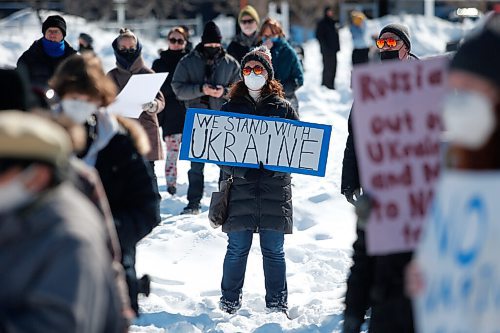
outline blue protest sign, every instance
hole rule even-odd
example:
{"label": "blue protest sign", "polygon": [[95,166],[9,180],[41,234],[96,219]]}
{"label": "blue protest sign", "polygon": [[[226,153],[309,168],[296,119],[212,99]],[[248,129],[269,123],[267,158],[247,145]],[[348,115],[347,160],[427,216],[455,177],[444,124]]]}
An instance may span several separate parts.
{"label": "blue protest sign", "polygon": [[305,174],[323,177],[325,175],[331,129],[329,125],[317,124],[278,118],[266,117],[202,109],[188,109],[186,114],[180,158],[192,161],[242,167],[258,168],[261,161],[269,170]]}

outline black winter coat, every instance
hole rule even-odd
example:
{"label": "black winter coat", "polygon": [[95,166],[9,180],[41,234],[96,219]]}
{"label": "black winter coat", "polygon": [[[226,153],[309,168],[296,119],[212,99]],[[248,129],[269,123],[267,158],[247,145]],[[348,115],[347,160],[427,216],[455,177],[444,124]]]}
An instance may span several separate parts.
{"label": "black winter coat", "polygon": [[[250,230],[257,232],[261,229],[281,231],[287,234],[292,233],[293,227],[293,215],[291,181],[291,174],[266,170],[237,167],[221,166],[225,179],[230,175],[234,176],[233,184],[231,188],[228,209],[228,217],[222,228],[223,232]],[[235,98],[223,105],[221,110],[230,112],[248,114],[267,117],[275,117],[298,120],[298,115],[288,101],[272,95],[265,98],[256,104],[250,96]]]}
{"label": "black winter coat", "polygon": [[[211,65],[203,54],[203,47],[200,42],[193,51],[181,59],[174,73],[171,85],[178,99],[183,101],[187,108],[197,108],[219,110],[222,105],[225,101],[224,96],[217,98],[209,96],[205,96],[202,91],[202,87],[204,83],[223,86],[227,92],[230,86],[240,79],[240,67],[238,62],[231,56],[227,54],[224,50],[214,59]],[[203,102],[206,98],[207,103]]]}
{"label": "black winter coat", "polygon": [[159,123],[162,128],[163,136],[182,133],[184,125],[186,109],[185,108],[184,103],[178,100],[171,86],[172,79],[177,65],[182,57],[184,57],[188,52],[184,50],[175,51],[171,50],[165,50],[160,53],[160,58],[155,60],[153,63],[152,68],[156,73],[165,72],[170,73],[161,88],[161,91],[165,97],[166,103],[163,112],[157,114]]}
{"label": "black winter coat", "polygon": [[346,145],[344,153],[343,165],[342,169],[341,194],[351,193],[355,190],[361,188],[358,169],[356,153],[355,151],[354,136],[352,128],[352,123],[351,119],[352,115],[352,107],[351,112],[348,119],[348,136],[346,141]]}
{"label": "black winter coat", "polygon": [[32,86],[44,89],[48,87],[48,81],[54,74],[56,67],[64,60],[77,52],[64,40],[65,48],[64,54],[60,57],[54,58],[49,56],[43,49],[42,38],[33,43],[28,50],[25,51],[18,60],[17,65],[18,68],[27,71]]}
{"label": "black winter coat", "polygon": [[408,252],[381,256],[369,256],[366,251],[365,231],[358,229],[356,233],[358,237],[353,246],[354,250],[353,260],[354,262],[347,283],[347,291],[345,299],[346,306],[344,315],[345,319],[344,328],[344,333],[360,333],[359,328],[363,322],[367,309],[371,307],[371,313],[369,333],[385,333],[389,332],[408,333],[414,333],[412,308],[410,299],[405,296],[404,285],[405,281],[404,276],[405,267],[412,260],[412,253]]}
{"label": "black winter coat", "polygon": [[229,45],[227,49],[227,53],[232,56],[240,63],[243,57],[252,49],[259,45],[260,43],[256,32],[253,37],[248,37],[241,32],[235,36]]}
{"label": "black winter coat", "polygon": [[95,166],[101,178],[110,206],[117,231],[122,251],[135,247],[136,243],[149,233],[160,222],[159,201],[159,194],[153,178],[152,171],[146,161],[137,151],[128,133],[122,132],[115,135],[109,142],[107,146],[98,153]]}
{"label": "black winter coat", "polygon": [[317,26],[316,33],[316,37],[318,40],[320,45],[320,49],[322,54],[330,54],[332,55],[336,53],[340,50],[340,46],[338,30],[336,25],[337,23],[336,21],[330,18],[325,15],[325,17],[319,21]]}

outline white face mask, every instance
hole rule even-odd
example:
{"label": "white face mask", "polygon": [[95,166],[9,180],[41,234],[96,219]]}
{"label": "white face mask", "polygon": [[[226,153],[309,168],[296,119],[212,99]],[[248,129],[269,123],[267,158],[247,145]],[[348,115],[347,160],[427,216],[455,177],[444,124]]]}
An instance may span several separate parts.
{"label": "white face mask", "polygon": [[25,179],[30,177],[33,171],[32,167],[28,167],[14,178],[7,183],[0,185],[0,213],[8,212],[20,207],[25,204],[33,200],[34,194],[25,187]]}
{"label": "white face mask", "polygon": [[496,126],[496,118],[493,106],[489,99],[485,96],[478,93],[467,91],[461,91],[447,96],[444,103],[443,118],[445,129],[444,137],[451,142],[469,149],[476,150],[484,146],[493,133]]}
{"label": "white face mask", "polygon": [[93,114],[97,112],[98,106],[93,103],[75,99],[63,99],[61,102],[61,106],[64,114],[76,123],[80,124],[84,124],[89,117]]}
{"label": "white face mask", "polygon": [[256,75],[253,71],[250,75],[246,76],[244,76],[244,82],[248,89],[256,91],[260,90],[265,84],[266,82],[266,77],[262,75]]}

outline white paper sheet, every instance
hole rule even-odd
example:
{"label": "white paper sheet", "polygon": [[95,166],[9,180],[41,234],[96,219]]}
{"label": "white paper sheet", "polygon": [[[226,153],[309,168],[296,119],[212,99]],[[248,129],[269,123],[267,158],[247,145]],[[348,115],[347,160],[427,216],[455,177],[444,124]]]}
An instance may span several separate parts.
{"label": "white paper sheet", "polygon": [[108,108],[109,111],[117,115],[134,118],[138,118],[142,112],[142,105],[153,101],[169,73],[153,73],[149,74],[142,74],[132,75],[126,85],[116,98],[115,102],[111,104]]}

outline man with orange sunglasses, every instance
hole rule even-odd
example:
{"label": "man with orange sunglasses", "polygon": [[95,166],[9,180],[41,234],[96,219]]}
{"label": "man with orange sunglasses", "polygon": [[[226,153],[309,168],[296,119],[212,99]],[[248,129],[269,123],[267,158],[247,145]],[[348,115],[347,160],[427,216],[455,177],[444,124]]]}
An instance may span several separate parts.
{"label": "man with orange sunglasses", "polygon": [[[381,256],[369,256],[366,251],[365,232],[359,222],[357,230],[357,238],[354,244],[353,263],[347,283],[347,290],[345,298],[343,333],[359,333],[364,320],[367,309],[371,307],[371,315],[368,333],[385,333],[389,332],[408,333],[414,333],[412,309],[410,299],[404,294],[404,269],[412,257],[412,253],[408,252]],[[353,140],[350,114],[348,121],[348,133],[343,163],[341,191],[349,202],[356,206],[358,221],[367,220],[371,204],[369,198],[364,197],[357,203],[361,189]],[[419,58],[410,53],[411,45],[408,28],[400,24],[389,24],[380,31],[376,44],[380,52],[381,61],[394,60],[406,61]]]}
{"label": "man with orange sunglasses", "polygon": [[411,54],[411,45],[408,28],[401,24],[394,23],[386,26],[380,31],[379,37],[376,41],[376,45],[380,52],[380,57],[382,61],[387,60],[397,59],[401,60],[418,59],[415,55]]}

